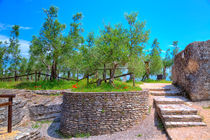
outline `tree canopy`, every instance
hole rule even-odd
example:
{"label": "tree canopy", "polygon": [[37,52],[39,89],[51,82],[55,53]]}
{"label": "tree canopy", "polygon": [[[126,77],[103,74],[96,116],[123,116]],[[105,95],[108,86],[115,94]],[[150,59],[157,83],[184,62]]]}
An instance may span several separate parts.
{"label": "tree canopy", "polygon": [[82,24],[83,14],[79,12],[72,16],[70,24],[66,25],[59,22],[58,17],[58,7],[52,6],[48,9],[44,9],[43,11],[45,15],[44,22],[40,29],[39,35],[32,37],[30,48],[30,59],[22,58],[20,54],[19,43],[18,36],[19,38],[19,26],[15,25],[12,27],[9,42],[0,42],[0,54],[1,60],[0,65],[1,75],[6,75],[6,73],[13,73],[16,71],[23,74],[33,72],[35,71],[49,74],[51,80],[56,80],[59,76],[75,79],[87,78],[89,84],[89,78],[96,79],[92,81],[103,82],[101,81],[107,82],[108,78],[110,84],[114,85],[114,79],[116,75],[123,74],[126,72],[131,75],[129,79],[138,78],[142,78],[145,74],[147,70],[145,63],[148,61],[149,75],[156,75],[162,73],[173,64],[173,58],[178,52],[178,41],[173,41],[173,49],[168,49],[164,58],[161,57],[161,53],[160,44],[157,39],[154,40],[149,54],[146,54],[144,51],[148,41],[149,40],[150,30],[146,28],[146,22],[139,20],[139,16],[138,12],[127,13],[124,15],[127,22],[127,24],[117,24],[113,25],[107,24],[97,33],[91,32],[85,36]]}

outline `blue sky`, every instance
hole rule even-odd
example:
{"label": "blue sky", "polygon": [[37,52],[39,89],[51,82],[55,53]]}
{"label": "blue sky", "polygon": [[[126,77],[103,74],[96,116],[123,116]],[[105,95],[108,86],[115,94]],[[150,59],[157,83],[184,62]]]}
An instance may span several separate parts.
{"label": "blue sky", "polygon": [[84,33],[84,37],[89,32],[93,31],[96,32],[103,27],[104,24],[114,24],[121,23],[126,25],[126,21],[124,18],[124,13],[129,13],[133,11],[139,11],[139,20],[145,20],[147,24],[146,28],[151,30],[150,39],[146,47],[150,47],[154,38],[157,38],[160,43],[160,47],[164,50],[170,47],[173,41],[178,40],[180,49],[185,48],[188,44],[194,41],[204,41],[210,39],[210,0],[128,0],[130,1],[122,0],[0,0],[0,40],[8,40],[10,29],[12,25],[17,24],[21,26],[20,35],[21,51],[23,56],[27,56],[28,48],[33,35],[38,35],[41,26],[44,21],[44,16],[42,8],[46,9],[53,5],[59,7],[59,21],[68,27],[71,22],[72,15],[78,12],[82,12],[84,15],[83,23]]}

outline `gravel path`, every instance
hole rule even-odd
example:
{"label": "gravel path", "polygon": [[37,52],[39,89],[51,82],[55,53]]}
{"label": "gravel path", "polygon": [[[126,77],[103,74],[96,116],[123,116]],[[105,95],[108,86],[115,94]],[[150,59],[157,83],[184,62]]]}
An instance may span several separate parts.
{"label": "gravel path", "polygon": [[[88,138],[71,138],[71,140],[167,140],[168,138],[165,133],[160,126],[162,126],[161,125],[155,116],[154,110],[152,107],[152,97],[150,97],[150,102],[151,110],[149,115],[139,124],[125,131],[117,132],[113,134],[102,135],[98,136],[91,136]],[[51,124],[44,124],[41,129],[42,135],[43,136],[44,136],[43,140],[45,139],[50,140],[54,140],[63,139],[54,131],[57,130],[59,127],[59,122],[55,122]]]}

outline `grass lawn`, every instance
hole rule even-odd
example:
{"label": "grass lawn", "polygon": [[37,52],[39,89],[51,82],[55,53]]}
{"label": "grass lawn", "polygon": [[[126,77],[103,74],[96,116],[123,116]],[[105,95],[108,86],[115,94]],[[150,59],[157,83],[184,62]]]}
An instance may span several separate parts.
{"label": "grass lawn", "polygon": [[114,87],[110,85],[107,83],[102,82],[101,86],[97,86],[96,84],[91,84],[88,86],[87,87],[86,80],[83,80],[78,82],[70,81],[43,81],[33,82],[27,81],[23,82],[19,81],[17,82],[13,81],[9,82],[0,82],[0,88],[3,89],[20,89],[39,90],[58,90],[71,89],[72,91],[79,92],[101,92],[120,91],[138,91],[143,90],[138,86],[138,82],[136,83],[136,87],[134,87],[132,86],[132,82],[124,82],[115,80],[114,83]]}

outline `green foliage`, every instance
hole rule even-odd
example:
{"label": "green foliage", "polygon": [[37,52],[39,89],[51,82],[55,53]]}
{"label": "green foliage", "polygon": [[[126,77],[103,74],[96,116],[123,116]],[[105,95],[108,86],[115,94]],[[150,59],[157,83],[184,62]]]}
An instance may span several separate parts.
{"label": "green foliage", "polygon": [[101,31],[101,35],[99,39],[97,41],[97,50],[99,55],[101,56],[100,59],[103,62],[111,65],[112,68],[114,64],[115,65],[120,65],[124,64],[127,60],[128,51],[126,39],[126,33],[124,29],[123,30],[122,25],[119,24],[114,27],[109,26],[111,25],[105,26],[105,29]]}
{"label": "green foliage", "polygon": [[[98,36],[95,37],[94,33],[90,32],[85,39],[82,34],[84,30],[82,26],[83,13],[77,13],[72,17],[72,21],[70,24],[70,29],[67,35],[64,32],[66,26],[58,21],[58,7],[52,6],[48,9],[44,9],[45,18],[42,26],[41,27],[39,35],[32,37],[30,49],[30,59],[28,60],[20,57],[20,51],[18,47],[19,26],[15,25],[12,29],[11,34],[9,52],[14,59],[7,59],[13,61],[11,66],[7,71],[8,75],[14,75],[14,71],[18,70],[19,74],[39,72],[50,74],[50,79],[53,83],[58,76],[71,78],[78,79],[81,77],[86,77],[90,74],[89,78],[94,78],[92,75],[96,75],[94,81],[103,78],[105,80],[107,75],[109,74],[110,80],[109,80],[113,87],[114,87],[113,81],[116,74],[121,74],[126,71],[117,68],[123,67],[128,69],[128,72],[132,73],[138,78],[143,76],[145,72],[144,65],[145,58],[143,51],[145,44],[148,40],[150,31],[146,29],[146,22],[137,19],[138,15],[137,11],[129,14],[125,14],[125,18],[129,26],[125,26],[121,24],[112,25],[105,25]],[[33,82],[23,83],[17,84],[16,88],[27,88],[28,84],[32,90],[32,86],[36,86]],[[5,56],[4,48],[1,41],[0,54],[1,59]],[[35,84],[45,84],[45,89],[54,88],[45,83],[46,82],[40,83],[39,82]],[[0,63],[1,74],[3,75],[3,68],[5,61]],[[104,67],[104,71],[96,70]],[[59,89],[61,87],[54,86]]]}
{"label": "green foliage", "polygon": [[159,41],[158,43],[157,39],[155,39],[152,45],[152,49],[150,55],[150,74],[152,75],[156,75],[160,73],[161,73],[162,67],[162,62],[160,54],[161,54],[161,50],[159,46]]}
{"label": "green foliage", "polygon": [[130,56],[130,62],[129,60],[128,65],[130,72],[132,72],[136,75],[134,76],[138,78],[142,77],[146,70],[145,69],[145,65],[144,60],[146,59],[142,56],[132,56],[131,58]]}
{"label": "green foliage", "polygon": [[55,79],[57,76],[57,71],[58,63],[59,59],[62,54],[63,50],[63,39],[62,32],[65,28],[65,25],[64,25],[60,23],[59,22],[57,18],[58,8],[51,6],[49,9],[49,10],[44,9],[44,11],[46,15],[45,21],[40,31],[40,36],[36,37],[37,36],[33,36],[32,44],[30,47],[30,51],[31,57],[34,57],[33,60],[39,60],[35,63],[43,63],[48,69],[51,68],[51,79]]}
{"label": "green foliage", "polygon": [[151,111],[152,106],[150,104],[148,112],[150,115]]}
{"label": "green foliage", "polygon": [[74,136],[77,138],[86,138],[90,137],[90,133],[79,133]]}
{"label": "green foliage", "polygon": [[0,76],[3,76],[3,69],[4,69],[6,65],[4,64],[6,64],[8,59],[7,56],[7,49],[6,45],[2,42],[0,40]]}
{"label": "green foliage", "polygon": [[10,33],[9,45],[7,50],[9,61],[9,70],[12,72],[17,71],[21,62],[21,59],[19,46],[20,46],[18,38],[19,34],[19,28],[21,28],[17,25],[14,25],[12,28],[11,35]]}
{"label": "green foliage", "polygon": [[41,128],[41,125],[38,123],[34,123],[34,125],[33,123],[31,127],[34,129]]}
{"label": "green foliage", "polygon": [[164,130],[164,126],[160,118],[158,116],[157,118],[157,125],[158,129],[163,130]]}
{"label": "green foliage", "polygon": [[[135,77],[142,77],[145,72],[144,59],[144,57],[142,51],[144,47],[144,44],[148,41],[150,32],[149,30],[146,30],[145,25],[146,27],[146,22],[144,21],[137,20],[138,14],[137,12],[133,12],[130,14],[125,13],[125,18],[127,21],[129,25],[127,32],[129,56],[128,66],[129,72],[133,72],[135,75]],[[133,77],[130,77],[130,81],[132,78]]]}
{"label": "green foliage", "polygon": [[58,134],[58,136],[65,139],[69,139],[73,137],[71,136],[67,136],[61,133],[59,129],[54,131]]}
{"label": "green foliage", "polygon": [[173,62],[173,61],[170,54],[170,49],[167,49],[165,56],[163,59],[163,67],[168,68],[172,66]]}
{"label": "green foliage", "polygon": [[141,137],[142,135],[143,134],[138,134],[137,137]]}
{"label": "green foliage", "polygon": [[172,45],[174,48],[172,52],[172,53],[173,59],[177,53],[178,55],[179,50],[178,43],[178,41],[173,41],[173,44]]}
{"label": "green foliage", "polygon": [[42,121],[37,121],[33,123],[31,127],[35,129],[40,128],[41,128],[43,124],[50,124],[54,121],[44,120]]}

